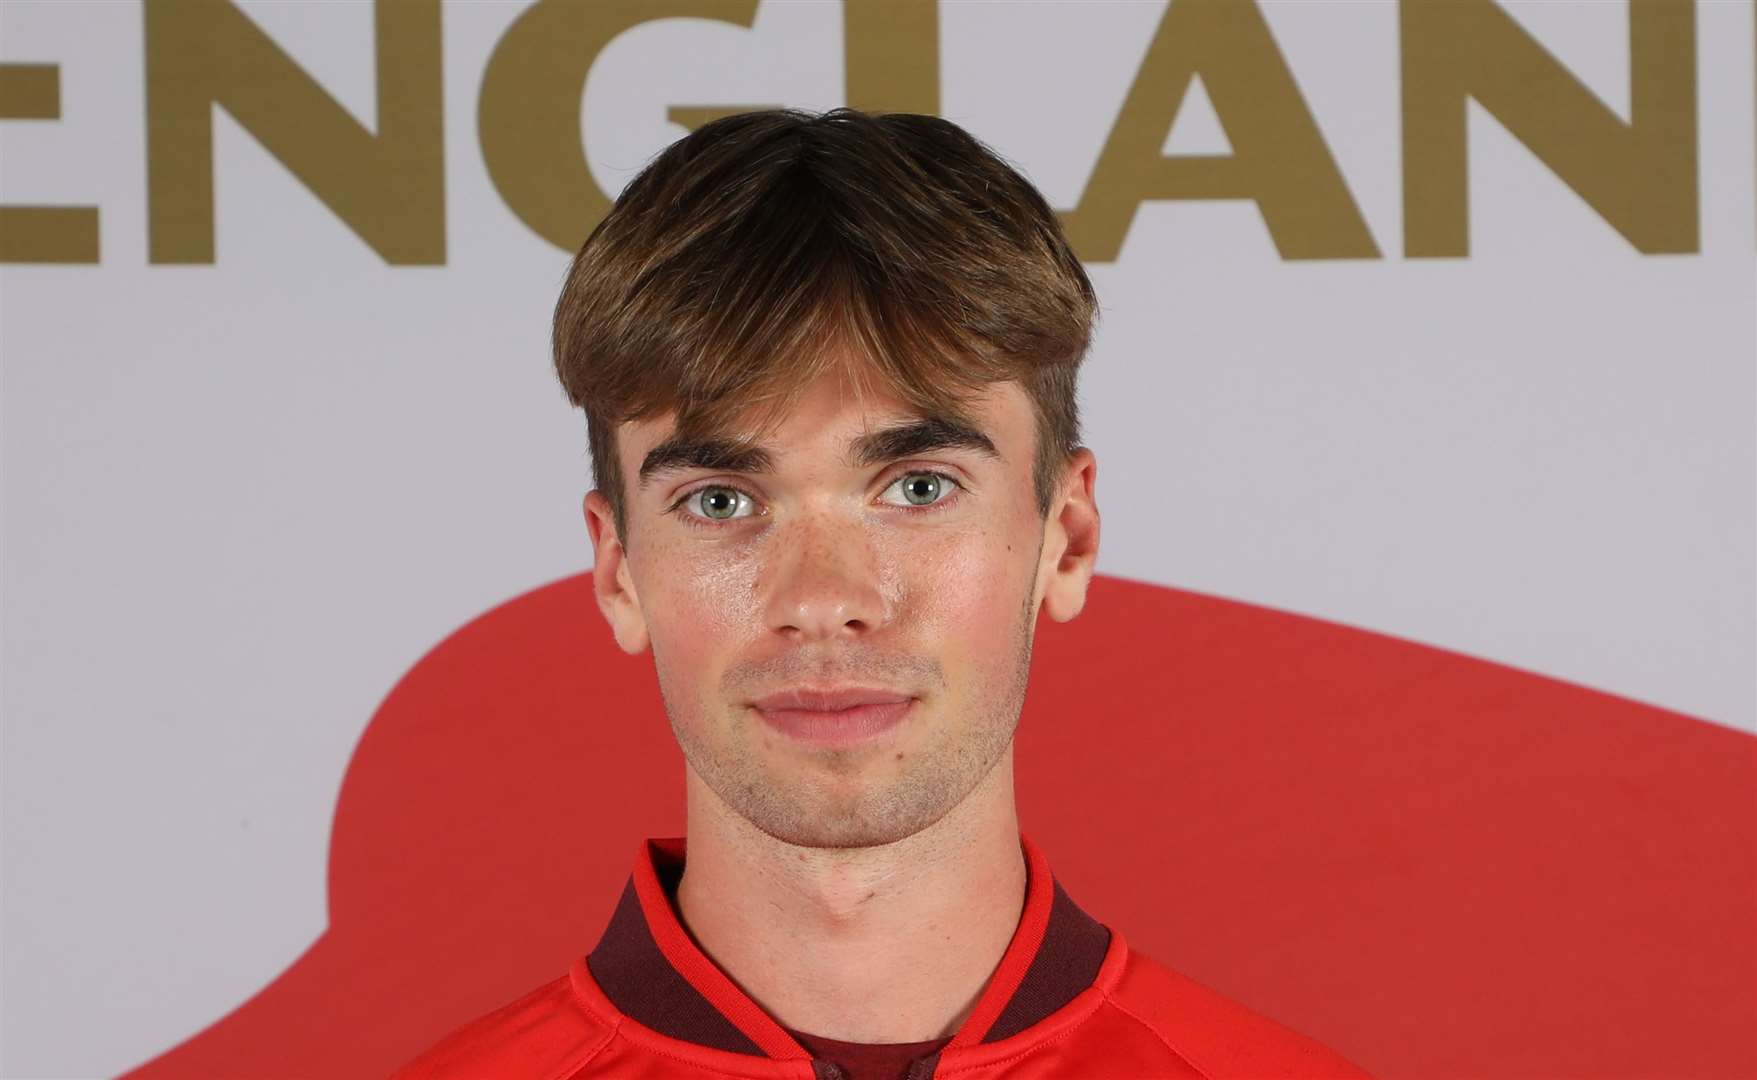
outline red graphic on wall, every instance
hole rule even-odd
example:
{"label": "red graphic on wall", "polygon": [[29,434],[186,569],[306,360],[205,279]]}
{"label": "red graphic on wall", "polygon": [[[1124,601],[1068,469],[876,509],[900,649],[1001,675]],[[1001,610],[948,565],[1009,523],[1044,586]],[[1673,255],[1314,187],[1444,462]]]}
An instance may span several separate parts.
{"label": "red graphic on wall", "polygon": [[[1017,757],[1022,821],[1074,898],[1146,953],[1329,1045],[1384,1079],[1473,1076],[1757,1077],[1757,741],[1745,734],[1552,679],[1332,623],[1166,588],[1101,577],[1079,620],[1041,624]],[[433,649],[390,692],[362,737],[339,795],[329,863],[330,928],[283,974],[238,1009],[128,1076],[137,1080],[261,1077],[379,1078],[456,1026],[554,978],[596,941],[643,837],[682,833],[682,762],[662,713],[649,659],[617,651],[581,575],[538,589],[482,615]]]}

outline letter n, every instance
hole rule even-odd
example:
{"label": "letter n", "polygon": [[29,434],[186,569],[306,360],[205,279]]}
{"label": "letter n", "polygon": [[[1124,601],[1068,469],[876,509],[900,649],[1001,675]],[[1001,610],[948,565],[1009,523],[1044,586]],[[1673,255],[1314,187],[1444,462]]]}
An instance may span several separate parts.
{"label": "letter n", "polygon": [[1628,241],[1643,254],[1696,252],[1699,246],[1694,4],[1688,0],[1629,0],[1631,119],[1625,123],[1495,4],[1484,0],[1404,0],[1401,6],[1405,252],[1408,257],[1461,257],[1468,254],[1467,100],[1474,99]]}
{"label": "letter n", "polygon": [[229,0],[145,0],[149,260],[153,263],[210,263],[214,261],[212,105],[219,104],[388,264],[442,264],[445,258],[443,119],[439,10],[437,0],[379,0],[375,3],[377,132],[369,132]]}

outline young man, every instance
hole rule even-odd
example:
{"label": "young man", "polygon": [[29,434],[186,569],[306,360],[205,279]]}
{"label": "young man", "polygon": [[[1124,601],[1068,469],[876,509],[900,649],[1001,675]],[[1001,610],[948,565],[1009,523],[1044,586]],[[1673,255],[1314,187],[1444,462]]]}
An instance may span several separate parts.
{"label": "young man", "polygon": [[1054,881],[1044,855],[1019,833],[1011,753],[1039,611],[1064,621],[1080,613],[1099,547],[1094,455],[1079,444],[1074,389],[1096,309],[1093,290],[1046,203],[1022,177],[957,126],[931,116],[753,112],[713,122],[668,148],[630,184],[578,253],[555,312],[555,360],[563,386],[586,415],[597,487],[584,500],[598,603],[624,650],[651,649],[666,710],[687,763],[687,840],[649,840],[603,938],[562,977],[456,1032],[398,1074],[406,1078],[746,1077],[750,1078],[1357,1077],[1363,1074],[1329,1050],[1151,962],[1078,907]]}

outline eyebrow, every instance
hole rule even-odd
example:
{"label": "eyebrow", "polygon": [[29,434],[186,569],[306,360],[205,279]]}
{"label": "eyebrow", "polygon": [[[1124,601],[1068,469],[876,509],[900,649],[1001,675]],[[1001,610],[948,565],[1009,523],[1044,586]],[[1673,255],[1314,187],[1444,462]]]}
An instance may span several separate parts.
{"label": "eyebrow", "polygon": [[[847,459],[853,467],[864,467],[935,451],[953,449],[969,450],[998,461],[1002,458],[991,439],[976,428],[948,417],[925,417],[864,434],[852,442]],[[774,457],[762,447],[723,438],[688,439],[674,436],[660,443],[645,455],[639,470],[639,486],[644,487],[664,474],[693,469],[741,473],[759,473],[771,470]]]}

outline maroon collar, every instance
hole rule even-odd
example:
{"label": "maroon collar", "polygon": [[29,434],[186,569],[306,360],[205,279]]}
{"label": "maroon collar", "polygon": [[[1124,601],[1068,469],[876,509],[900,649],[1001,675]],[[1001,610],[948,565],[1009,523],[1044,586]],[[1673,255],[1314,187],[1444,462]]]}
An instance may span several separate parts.
{"label": "maroon collar", "polygon": [[[650,839],[642,844],[631,879],[597,946],[585,959],[593,980],[618,1011],[660,1034],[686,1042],[734,1053],[784,1059],[806,1056],[797,1042],[729,979],[695,944],[679,921],[671,901],[683,869],[685,842],[682,838]],[[1026,899],[1017,930],[971,1014],[951,1039],[947,1049],[997,1041],[1015,1035],[1047,1017],[1093,983],[1110,945],[1110,931],[1079,908],[1055,881],[1041,852],[1021,835],[1027,870]]]}

